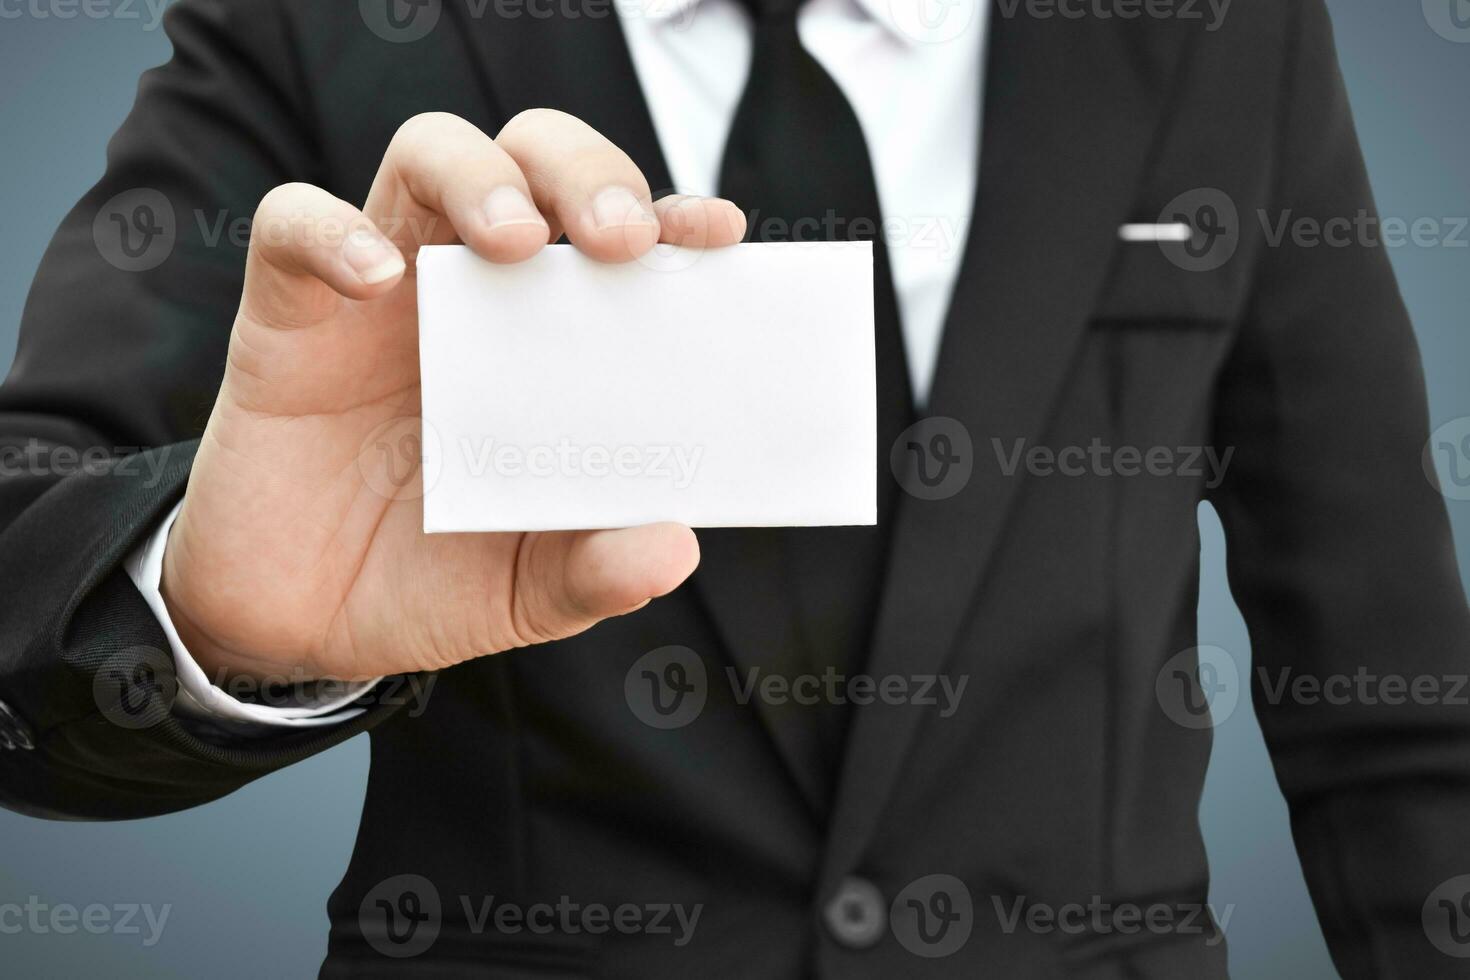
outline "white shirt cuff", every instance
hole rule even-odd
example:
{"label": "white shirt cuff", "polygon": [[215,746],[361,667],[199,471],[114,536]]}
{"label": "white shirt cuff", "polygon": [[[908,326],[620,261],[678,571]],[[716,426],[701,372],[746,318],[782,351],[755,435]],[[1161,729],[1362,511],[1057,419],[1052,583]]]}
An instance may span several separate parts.
{"label": "white shirt cuff", "polygon": [[[382,679],[333,685],[332,693],[313,696],[296,695],[283,705],[251,703],[239,700],[212,683],[181,642],[161,594],[163,557],[170,530],[182,506],[181,501],[164,519],[156,530],[125,560],[124,567],[158,621],[169,643],[177,674],[178,688],[174,709],[180,715],[220,724],[233,730],[258,731],[287,728],[323,727],[349,721],[367,709],[354,703]],[[288,689],[283,683],[276,690]]]}

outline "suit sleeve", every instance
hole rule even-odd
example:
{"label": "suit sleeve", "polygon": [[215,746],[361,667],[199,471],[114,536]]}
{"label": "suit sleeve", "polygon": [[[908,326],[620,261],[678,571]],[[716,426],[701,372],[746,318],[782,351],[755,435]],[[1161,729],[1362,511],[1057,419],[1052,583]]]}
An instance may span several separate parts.
{"label": "suit sleeve", "polygon": [[144,75],[133,111],[109,145],[105,175],[62,222],[44,257],[26,304],[15,363],[0,395],[0,635],[0,805],[37,816],[79,819],[129,818],[177,810],[217,798],[258,776],[329,747],[383,720],[393,709],[377,705],[342,727],[240,740],[183,719],[170,709],[175,686],[165,634],[123,569],[123,562],[182,496],[196,446],[216,395],[243,276],[248,220],[266,190],[293,179],[322,183],[307,87],[298,79],[290,33],[273,4],[262,0],[183,0],[164,21],[175,50],[171,62]]}
{"label": "suit sleeve", "polygon": [[[1422,363],[1385,249],[1371,242],[1344,247],[1294,245],[1289,236],[1279,246],[1260,249],[1249,312],[1217,393],[1217,444],[1235,449],[1235,458],[1214,500],[1227,532],[1230,583],[1250,628],[1254,703],[1291,816],[1294,839],[1337,969],[1348,979],[1470,976],[1470,961],[1443,952],[1454,924],[1431,898],[1470,869],[1470,716],[1464,680],[1470,672],[1470,621],[1443,499],[1426,476],[1421,457],[1429,434]],[[1287,61],[1271,214],[1324,221],[1375,213],[1322,0],[1302,0]],[[1306,687],[1281,689],[1282,679],[1309,679]]]}

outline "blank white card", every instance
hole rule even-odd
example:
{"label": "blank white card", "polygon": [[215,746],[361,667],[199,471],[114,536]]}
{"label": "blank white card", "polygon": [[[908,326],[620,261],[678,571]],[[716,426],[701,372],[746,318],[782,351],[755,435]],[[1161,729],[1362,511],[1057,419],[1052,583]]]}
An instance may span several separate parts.
{"label": "blank white card", "polygon": [[592,261],[570,246],[550,246],[529,261],[510,266],[487,263],[462,246],[425,247],[418,258],[426,532],[551,530],[630,526],[667,520],[703,527],[868,525],[876,522],[876,425],[871,245],[864,243],[780,243],[700,251],[662,247],[642,261],[613,265]]}

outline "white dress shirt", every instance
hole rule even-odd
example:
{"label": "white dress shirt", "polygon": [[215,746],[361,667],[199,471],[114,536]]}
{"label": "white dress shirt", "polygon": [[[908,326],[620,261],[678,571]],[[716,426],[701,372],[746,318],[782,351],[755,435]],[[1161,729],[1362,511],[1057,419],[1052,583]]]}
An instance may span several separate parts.
{"label": "white dress shirt", "polygon": [[[864,133],[877,182],[912,387],[919,406],[927,402],[947,309],[960,266],[977,181],[983,55],[989,5],[985,0],[807,0],[797,16],[802,45],[835,80],[854,110]],[[630,53],[677,192],[715,196],[724,144],[746,79],[752,48],[752,26],[739,0],[616,0]],[[352,693],[325,702],[285,707],[243,703],[211,684],[178,639],[159,591],[163,552],[177,508],[125,565],[128,572],[161,623],[179,669],[178,711],[243,730],[337,724],[363,710],[350,704]]]}

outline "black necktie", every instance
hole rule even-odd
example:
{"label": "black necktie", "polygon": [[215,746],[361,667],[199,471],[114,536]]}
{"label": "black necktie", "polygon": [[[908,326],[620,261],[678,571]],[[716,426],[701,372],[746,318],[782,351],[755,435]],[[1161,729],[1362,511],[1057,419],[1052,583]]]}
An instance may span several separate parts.
{"label": "black necktie", "polygon": [[[743,0],[756,23],[750,74],[727,141],[721,173],[721,194],[744,208],[751,219],[748,239],[755,241],[873,240],[874,275],[879,527],[870,528],[793,529],[782,535],[795,585],[809,668],[818,673],[829,667],[849,676],[862,668],[882,580],[888,528],[897,490],[889,471],[888,452],[898,434],[911,422],[911,399],[897,307],[886,250],[880,236],[881,216],[875,180],[859,121],[835,82],[800,45],[796,21],[800,0]],[[847,716],[838,704],[812,712],[831,764],[837,764]],[[800,438],[800,420],[793,420],[792,438]]]}

